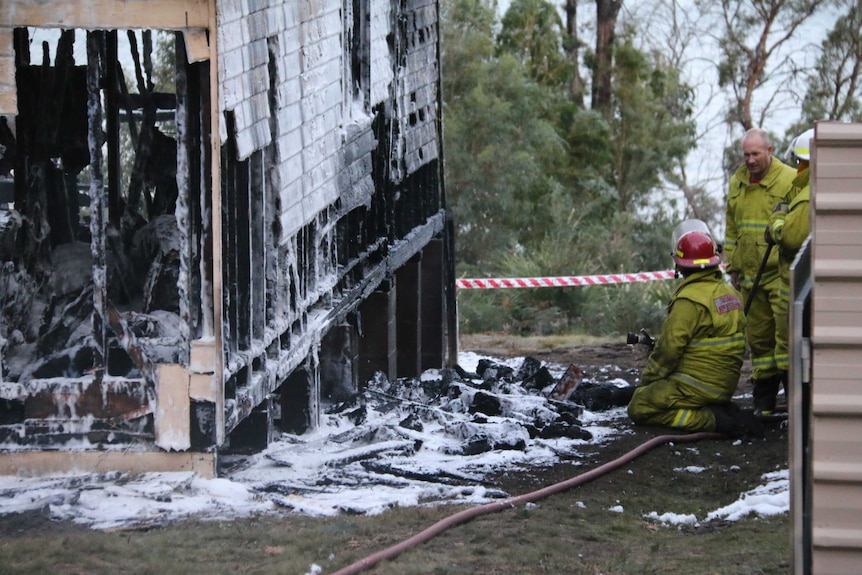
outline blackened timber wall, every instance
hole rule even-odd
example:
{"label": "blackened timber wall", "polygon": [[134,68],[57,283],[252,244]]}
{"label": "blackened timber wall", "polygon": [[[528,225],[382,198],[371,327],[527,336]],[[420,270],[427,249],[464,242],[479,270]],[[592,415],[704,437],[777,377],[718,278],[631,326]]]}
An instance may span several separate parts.
{"label": "blackened timber wall", "polygon": [[[395,285],[394,271],[416,256],[418,262],[425,245],[444,232],[446,219],[442,193],[439,86],[438,17],[436,1],[357,0],[345,4],[340,0],[274,1],[264,2],[217,2],[220,111],[228,120],[222,133],[224,172],[246,174],[260,151],[268,158],[264,177],[244,176],[224,181],[224,225],[225,344],[227,431],[247,416],[301,365],[310,386],[316,385],[317,347],[331,326],[346,321],[370,335],[373,316],[362,317],[360,303],[384,286]],[[416,288],[398,295],[404,309],[412,309],[413,323],[403,355],[411,375],[434,360],[422,355],[418,307],[442,312],[445,281],[434,284],[439,301],[427,304],[435,295]],[[384,340],[361,343],[387,358],[394,352],[388,328]],[[248,225],[269,230],[246,241]],[[254,206],[271,206],[273,210],[260,216]],[[266,309],[260,314],[256,305],[266,293]],[[441,366],[445,347],[434,343]],[[440,318],[429,318],[431,324],[445,325]]]}

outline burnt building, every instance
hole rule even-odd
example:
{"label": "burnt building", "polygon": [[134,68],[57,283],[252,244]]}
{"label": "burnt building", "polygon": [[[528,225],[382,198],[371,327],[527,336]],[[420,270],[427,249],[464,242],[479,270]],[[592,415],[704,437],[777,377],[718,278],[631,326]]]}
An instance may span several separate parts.
{"label": "burnt building", "polygon": [[221,447],[264,447],[276,429],[299,433],[314,427],[325,402],[343,400],[378,371],[393,379],[454,362],[456,330],[451,235],[444,198],[437,0],[8,0],[0,4],[0,404],[0,472],[56,470],[74,466],[91,469],[193,469],[212,475]]}

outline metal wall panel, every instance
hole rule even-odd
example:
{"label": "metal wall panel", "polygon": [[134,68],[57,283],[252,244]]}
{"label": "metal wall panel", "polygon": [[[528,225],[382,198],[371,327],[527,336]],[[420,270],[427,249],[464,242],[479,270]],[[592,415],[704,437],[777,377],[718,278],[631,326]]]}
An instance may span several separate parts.
{"label": "metal wall panel", "polygon": [[816,127],[812,169],[813,235],[812,370],[810,434],[806,441],[810,449],[812,472],[811,484],[804,487],[810,491],[810,516],[794,515],[794,522],[808,521],[810,530],[810,566],[794,564],[795,573],[858,573],[862,550],[862,400],[862,252],[862,203],[860,191],[862,176],[862,124],[844,124],[820,122]]}

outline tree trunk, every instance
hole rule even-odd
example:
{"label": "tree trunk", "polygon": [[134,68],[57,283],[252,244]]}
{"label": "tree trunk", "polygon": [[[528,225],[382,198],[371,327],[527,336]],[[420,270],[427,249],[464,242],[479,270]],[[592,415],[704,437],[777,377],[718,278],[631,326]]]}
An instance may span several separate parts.
{"label": "tree trunk", "polygon": [[577,27],[577,0],[565,0],[566,24],[569,46],[568,50],[573,69],[573,74],[570,86],[570,96],[572,100],[579,108],[583,108],[584,84],[579,71],[579,56],[581,44],[578,34]]}
{"label": "tree trunk", "polygon": [[610,106],[612,91],[613,47],[615,36],[615,27],[618,15],[622,5],[622,0],[596,0],[596,57],[592,91],[592,109],[605,113]]}

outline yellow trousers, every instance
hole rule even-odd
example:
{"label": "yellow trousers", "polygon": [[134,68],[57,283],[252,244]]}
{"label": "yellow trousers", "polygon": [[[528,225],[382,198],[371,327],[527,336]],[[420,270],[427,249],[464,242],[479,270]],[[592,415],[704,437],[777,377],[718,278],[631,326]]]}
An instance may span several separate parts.
{"label": "yellow trousers", "polygon": [[729,398],[718,399],[712,394],[708,395],[703,391],[693,386],[680,382],[664,379],[636,389],[628,407],[628,416],[636,423],[646,425],[658,425],[691,431],[715,431],[715,416],[706,406],[729,400]]}
{"label": "yellow trousers", "polygon": [[[782,286],[778,273],[770,273],[766,281],[761,281],[754,293],[747,316],[746,338],[752,361],[752,377],[755,381],[769,379],[788,369],[788,294]],[[750,290],[741,291],[743,301],[748,301]]]}

